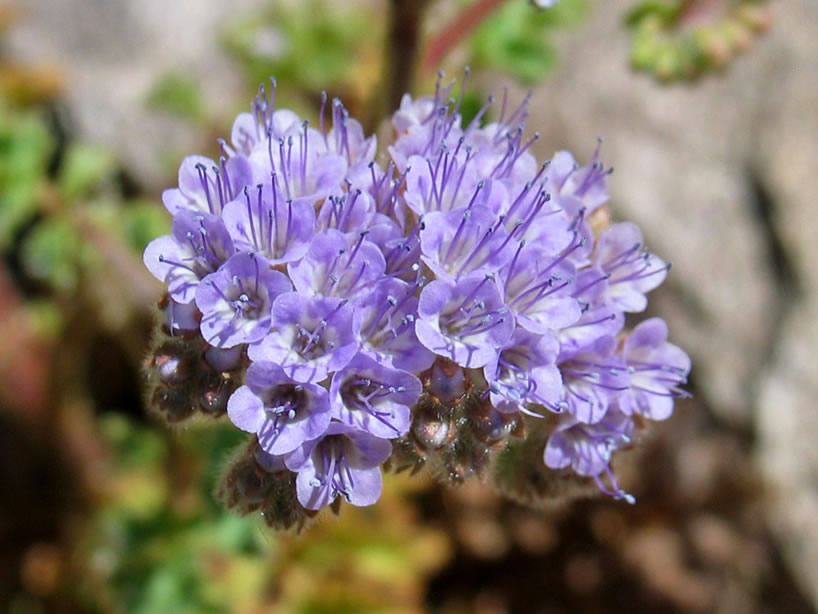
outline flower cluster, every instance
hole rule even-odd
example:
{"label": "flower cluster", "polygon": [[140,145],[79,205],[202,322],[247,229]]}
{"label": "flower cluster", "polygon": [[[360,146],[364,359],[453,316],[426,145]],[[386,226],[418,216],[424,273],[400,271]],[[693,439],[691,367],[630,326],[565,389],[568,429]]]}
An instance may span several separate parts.
{"label": "flower cluster", "polygon": [[642,233],[632,223],[606,224],[598,212],[607,199],[608,169],[599,160],[599,148],[583,168],[565,151],[540,166],[530,150],[537,137],[524,137],[528,98],[512,110],[504,93],[495,122],[482,121],[493,99],[465,126],[451,88],[439,82],[434,95],[417,99],[406,96],[391,120],[395,135],[384,164],[376,161],[376,142],[337,100],[323,99],[317,128],[288,110],[275,108],[275,87],[260,90],[249,111],[236,118],[230,143],[221,141],[218,161],[192,155],[181,163],[178,186],[163,193],[163,202],[173,216],[172,232],[149,243],[144,253],[145,266],[168,287],[165,329],[172,335],[199,334],[206,361],[219,371],[247,368],[225,406],[233,425],[254,435],[255,470],[291,478],[300,507],[315,511],[340,499],[357,506],[375,503],[382,489],[381,465],[418,432],[416,407],[425,398],[455,406],[466,395],[482,407],[491,433],[514,421],[537,420],[550,425],[542,453],[544,470],[569,468],[617,498],[631,499],[617,484],[610,467],[612,452],[629,445],[639,416],[653,421],[668,418],[691,365],[683,351],[668,342],[663,320],[648,319],[626,334],[623,314],[646,309],[645,293],[662,283],[669,266],[645,249]]}

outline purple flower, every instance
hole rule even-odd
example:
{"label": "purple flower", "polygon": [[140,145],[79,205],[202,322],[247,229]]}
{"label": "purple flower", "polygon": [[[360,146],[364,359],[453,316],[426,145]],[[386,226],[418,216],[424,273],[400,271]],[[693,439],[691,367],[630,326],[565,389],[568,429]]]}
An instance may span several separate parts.
{"label": "purple flower", "polygon": [[410,409],[417,401],[422,391],[422,385],[419,379],[408,372],[383,366],[365,354],[359,353],[345,367],[334,374],[330,388],[330,399],[333,417],[343,423],[364,430],[377,437],[392,438],[405,434],[409,428],[410,418]]}
{"label": "purple flower", "polygon": [[543,165],[531,182],[524,183],[521,189],[518,184],[513,187],[516,194],[510,201],[508,208],[502,211],[504,228],[518,240],[524,240],[528,243],[534,244],[547,253],[556,254],[572,245],[577,239],[574,220],[560,207],[554,205],[547,190],[547,184],[541,178],[547,166]]}
{"label": "purple flower", "polygon": [[418,299],[414,296],[415,290],[423,284],[410,284],[395,278],[386,278],[377,284],[359,308],[361,316],[360,337],[362,341],[362,351],[384,365],[413,372],[420,372],[431,366],[436,356],[418,341],[415,330]]}
{"label": "purple flower", "polygon": [[239,428],[247,432],[256,434],[261,448],[270,455],[282,455],[293,451],[305,442],[318,438],[327,430],[330,424],[330,406],[326,389],[318,385],[298,382],[292,379],[276,364],[259,360],[251,364],[245,375],[245,384],[237,389],[229,399],[227,409],[230,420]]}
{"label": "purple flower", "polygon": [[382,488],[382,475],[379,467],[391,454],[392,446],[388,440],[377,438],[366,432],[344,424],[333,422],[321,438],[304,443],[286,458],[285,463],[290,470],[297,472],[296,485],[298,501],[307,509],[317,510],[330,504],[340,495],[349,503],[358,506],[367,506],[375,503],[380,496]]}
{"label": "purple flower", "polygon": [[174,300],[180,303],[189,303],[193,300],[200,281],[207,275],[218,269],[235,252],[232,240],[221,219],[214,215],[186,210],[179,210],[174,218],[170,235],[165,235],[150,242],[143,253],[143,262],[150,272],[158,279],[168,284],[169,293]]}
{"label": "purple flower", "polygon": [[253,168],[255,183],[265,183],[272,172],[277,175],[280,188],[288,200],[301,198],[310,203],[314,203],[338,191],[345,177],[348,168],[345,158],[336,154],[320,153],[322,136],[314,130],[307,128],[306,121],[298,132],[279,139],[267,139],[266,148],[257,146],[249,159]]}
{"label": "purple flower", "polygon": [[383,254],[388,244],[403,239],[403,230],[397,222],[386,215],[376,210],[375,200],[373,196],[358,189],[351,189],[342,196],[330,196],[324,201],[317,218],[317,228],[321,230],[330,229],[342,232],[348,243],[352,244],[361,238],[362,233],[366,232],[366,239],[376,245]]}
{"label": "purple flower", "polygon": [[301,199],[294,201],[286,199],[279,188],[274,174],[269,182],[255,187],[254,193],[245,188],[241,197],[228,203],[224,208],[223,218],[237,248],[256,252],[263,256],[273,265],[290,262],[301,258],[307,251],[314,234],[315,214],[312,204]]}
{"label": "purple flower", "polygon": [[178,188],[168,189],[162,195],[163,204],[175,216],[181,209],[219,215],[225,203],[236,197],[245,186],[250,183],[252,175],[250,163],[244,156],[234,156],[228,159],[223,145],[221,146],[223,154],[218,165],[212,160],[203,156],[188,156],[181,163],[178,176]]}
{"label": "purple flower", "polygon": [[600,162],[601,140],[600,140],[589,164],[584,167],[580,168],[571,154],[565,151],[557,152],[553,157],[547,175],[553,196],[561,205],[569,201],[575,201],[578,205],[569,205],[570,209],[578,206],[582,207],[589,215],[610,199],[607,189],[607,179],[613,169],[607,168]]}
{"label": "purple flower", "polygon": [[268,263],[263,259],[252,254],[235,254],[217,271],[207,276],[198,287],[196,294],[196,304],[203,314],[200,329],[205,340],[216,347],[227,348],[260,340],[271,328],[272,303],[277,296],[292,289],[290,282],[282,273],[270,270]]}
{"label": "purple flower", "polygon": [[552,255],[535,245],[520,243],[510,262],[499,271],[498,278],[506,302],[515,314],[517,323],[522,327],[534,333],[543,334],[551,330],[558,330],[574,324],[581,316],[580,304],[572,295],[575,274],[575,268],[566,259],[571,250],[570,246],[559,255]]}
{"label": "purple flower", "polygon": [[593,256],[594,262],[608,277],[606,299],[617,308],[627,312],[641,312],[647,307],[647,298],[643,295],[662,283],[669,267],[661,259],[645,251],[641,232],[637,226],[631,223],[621,223],[612,226],[604,231],[598,239]]}
{"label": "purple flower", "polygon": [[490,397],[493,406],[503,413],[512,413],[518,411],[533,413],[526,406],[530,404],[539,405],[551,409],[560,400],[562,393],[562,379],[555,362],[559,349],[559,344],[553,334],[538,335],[521,328],[516,328],[512,338],[495,358],[484,367],[483,373],[489,385]]}
{"label": "purple flower", "polygon": [[516,245],[499,220],[488,208],[478,205],[454,210],[447,213],[434,212],[424,216],[420,239],[423,262],[434,272],[438,279],[449,281],[455,281],[469,274],[490,274],[496,272],[513,257]]}
{"label": "purple flower", "polygon": [[578,420],[587,424],[596,423],[604,417],[611,403],[620,397],[623,392],[628,390],[629,379],[626,366],[622,360],[614,354],[617,344],[615,336],[602,335],[580,350],[568,355],[563,351],[560,357],[559,368],[562,375],[564,387],[564,397],[558,404],[559,409],[566,410]]}
{"label": "purple flower", "polygon": [[[610,467],[611,457],[614,451],[630,444],[634,426],[631,418],[621,413],[616,407],[612,407],[603,418],[592,425],[581,423],[571,416],[566,415],[549,438],[544,451],[544,463],[552,469],[562,469],[570,466],[579,475],[594,478],[601,491],[618,499],[622,499],[633,504],[635,499],[620,488]],[[599,477],[605,471],[612,485],[612,489],[608,489]]]}
{"label": "purple flower", "polygon": [[438,90],[435,96],[426,96],[414,99],[408,94],[403,94],[398,110],[393,114],[392,122],[399,138],[408,133],[413,129],[421,127],[428,123],[433,113],[437,111],[448,95],[452,86],[447,86],[444,91],[440,91],[440,80],[438,80]]}
{"label": "purple flower", "polygon": [[481,181],[474,165],[469,164],[472,159],[469,151],[459,146],[451,153],[443,148],[433,160],[418,156],[412,156],[409,160],[404,197],[407,204],[418,216],[434,211],[447,212],[472,205],[481,205],[498,214],[506,205],[508,194],[502,183],[490,180]]}
{"label": "purple flower", "polygon": [[[496,123],[479,130],[469,130],[466,135],[467,143],[481,143],[481,148],[475,157],[475,164],[478,170],[478,175],[498,180],[511,188],[515,188],[533,180],[537,169],[537,159],[527,150],[540,138],[538,133],[524,141],[524,127],[521,123],[513,127],[506,123]],[[526,106],[528,100],[524,100],[518,109]]]}
{"label": "purple flower", "polygon": [[330,297],[307,297],[297,292],[288,292],[277,297],[273,304],[273,317],[274,329],[259,342],[248,347],[248,355],[251,360],[268,360],[280,365],[287,375],[300,382],[309,383],[321,382],[332,372],[344,367],[358,351],[357,337],[359,326],[355,313],[348,301]]}
{"label": "purple flower", "polygon": [[323,137],[323,151],[340,155],[345,157],[352,173],[362,172],[374,157],[377,147],[377,140],[375,136],[366,137],[361,123],[349,117],[349,113],[340,100],[336,98],[331,101],[332,128],[327,131],[324,118],[327,95],[323,92],[320,113],[321,133]]}
{"label": "purple flower", "polygon": [[384,257],[379,248],[374,244],[365,240],[366,232],[361,232],[355,242],[350,244],[342,233],[333,229],[327,229],[316,236],[310,249],[304,258],[288,266],[288,272],[297,291],[309,295],[333,296],[353,300],[364,299],[368,288],[383,276],[386,265]]}
{"label": "purple flower", "polygon": [[462,133],[460,126],[460,115],[456,112],[450,114],[447,100],[454,84],[441,87],[441,81],[439,77],[437,84],[435,95],[431,97],[424,97],[414,100],[407,94],[402,98],[400,107],[392,117],[393,126],[397,134],[396,142],[389,146],[388,150],[399,171],[404,172],[409,165],[408,161],[412,155],[427,156],[432,149],[441,145],[451,148],[455,148]]}
{"label": "purple flower", "polygon": [[[177,187],[163,193],[163,202],[174,217],[171,233],[148,244],[143,257],[148,270],[168,286],[163,333],[182,337],[212,371],[205,379],[230,383],[227,412],[235,426],[254,435],[258,461],[289,489],[283,506],[317,510],[341,497],[356,505],[374,504],[382,489],[380,465],[391,454],[391,439],[422,447],[424,459],[460,476],[479,470],[512,436],[522,436],[530,419],[550,430],[543,461],[552,469],[567,469],[596,480],[603,492],[632,501],[615,480],[610,463],[614,451],[628,446],[636,424],[669,417],[691,367],[687,354],[667,341],[667,327],[661,319],[649,319],[627,334],[624,314],[646,309],[648,292],[663,282],[669,266],[645,250],[642,232],[632,223],[609,225],[604,214],[588,218],[609,199],[607,184],[612,170],[601,163],[599,145],[585,167],[564,151],[540,165],[531,150],[539,135],[526,136],[531,92],[515,107],[506,89],[490,124],[482,120],[495,102],[491,96],[466,126],[461,111],[466,89],[444,82],[441,72],[433,96],[416,99],[406,95],[392,118],[395,138],[387,147],[390,160],[374,161],[377,143],[338,101],[323,94],[317,128],[288,109],[276,109],[276,82],[261,87],[249,111],[235,118],[230,145],[220,140],[216,159],[192,155],[181,162]],[[530,467],[509,467],[505,481],[530,475]],[[408,460],[403,447],[397,466]]]}
{"label": "purple flower", "polygon": [[248,157],[258,147],[265,147],[268,139],[278,140],[296,133],[301,129],[302,121],[292,110],[275,108],[275,100],[277,84],[275,79],[271,79],[269,94],[262,83],[258,93],[252,103],[250,113],[240,113],[234,122],[231,134],[231,140],[235,149]]}
{"label": "purple flower", "polygon": [[687,396],[680,386],[686,383],[691,366],[690,358],[679,347],[667,342],[668,330],[666,323],[660,318],[652,318],[639,323],[626,339],[621,352],[630,376],[630,389],[622,399],[622,409],[627,413],[638,413],[653,420],[665,420],[672,414],[675,398]]}
{"label": "purple flower", "polygon": [[486,276],[478,275],[463,278],[455,284],[440,280],[433,281],[424,287],[419,298],[418,309],[419,318],[415,324],[417,337],[424,346],[436,354],[449,358],[459,365],[472,368],[482,367],[492,360],[511,337],[514,329],[514,316],[502,300],[493,279]]}

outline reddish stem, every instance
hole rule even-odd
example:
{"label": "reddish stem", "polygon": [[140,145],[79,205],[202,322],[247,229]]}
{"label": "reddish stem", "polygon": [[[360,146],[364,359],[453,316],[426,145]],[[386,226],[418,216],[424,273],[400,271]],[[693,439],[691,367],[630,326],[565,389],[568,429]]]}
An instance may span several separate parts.
{"label": "reddish stem", "polygon": [[438,69],[443,59],[451,50],[455,46],[478,27],[483,21],[503,4],[507,0],[478,0],[466,8],[449,23],[443,29],[429,44],[422,64],[424,71],[433,71]]}

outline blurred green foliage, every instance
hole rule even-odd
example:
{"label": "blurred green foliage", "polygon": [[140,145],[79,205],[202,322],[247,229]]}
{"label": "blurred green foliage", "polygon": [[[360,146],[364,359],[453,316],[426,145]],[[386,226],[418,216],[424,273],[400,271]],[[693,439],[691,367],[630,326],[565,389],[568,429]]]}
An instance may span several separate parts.
{"label": "blurred green foliage", "polygon": [[149,108],[170,113],[178,117],[196,121],[205,119],[206,113],[206,107],[199,84],[189,76],[177,73],[171,73],[161,76],[150,90],[146,98],[146,103]]}
{"label": "blurred green foliage", "polygon": [[558,30],[578,26],[583,20],[587,12],[587,0],[562,0],[551,8],[539,11],[526,2],[518,1],[506,2],[477,29],[471,39],[472,62],[474,66],[480,66],[510,74],[523,84],[532,85],[540,81],[557,67],[557,53],[551,39]]}
{"label": "blurred green foliage", "polygon": [[0,103],[0,251],[7,249],[16,232],[36,214],[38,198],[43,187],[49,159],[52,154],[54,145],[44,122],[35,110],[15,111]]}
{"label": "blurred green foliage", "polygon": [[362,5],[354,3],[338,3],[325,0],[308,0],[301,3],[274,3],[264,12],[239,18],[224,31],[224,41],[226,48],[242,65],[251,83],[264,83],[273,75],[281,82],[314,94],[350,81],[362,51],[366,49],[366,41],[373,42],[370,18]]}
{"label": "blurred green foliage", "polygon": [[[122,262],[136,261],[147,242],[167,231],[170,222],[166,213],[155,201],[142,198],[124,199],[119,179],[121,171],[115,154],[107,149],[70,140],[60,146],[42,107],[4,107],[0,117],[0,255],[9,259],[19,268],[16,272],[28,287],[36,288],[35,295],[21,305],[28,323],[39,339],[55,339],[60,334],[65,316],[60,307],[60,299],[71,298],[76,305],[85,300],[75,296],[83,279],[98,278],[102,264],[109,265],[111,257]],[[107,273],[118,277],[124,273],[113,268]]]}
{"label": "blurred green foliage", "polygon": [[649,0],[638,4],[627,13],[625,21],[632,33],[630,63],[634,69],[654,75],[660,82],[691,81],[708,74],[723,70],[739,55],[749,49],[771,23],[765,0],[736,0],[722,6],[715,5],[715,10],[702,2],[693,2]]}
{"label": "blurred green foliage", "polygon": [[100,418],[100,430],[108,452],[107,473],[94,516],[88,524],[81,546],[82,592],[88,602],[103,611],[120,611],[135,614],[250,612],[322,613],[360,612],[409,613],[421,610],[423,576],[441,564],[448,556],[448,543],[441,533],[419,527],[405,498],[406,490],[419,488],[417,481],[399,477],[389,482],[379,506],[363,510],[347,508],[339,519],[326,519],[301,536],[272,534],[257,517],[237,517],[215,502],[211,495],[221,467],[236,445],[242,446],[245,435],[228,424],[163,434],[115,413]]}

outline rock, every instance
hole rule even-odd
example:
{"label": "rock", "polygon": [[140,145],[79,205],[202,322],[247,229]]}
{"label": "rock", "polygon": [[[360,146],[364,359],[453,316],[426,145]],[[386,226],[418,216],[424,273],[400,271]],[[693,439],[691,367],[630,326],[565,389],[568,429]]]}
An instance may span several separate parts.
{"label": "rock", "polygon": [[818,98],[818,6],[813,3],[772,4],[775,26],[753,51],[734,62],[725,76],[711,76],[691,86],[660,87],[647,77],[631,73],[626,65],[627,37],[620,25],[627,1],[597,4],[585,33],[565,35],[560,72],[535,93],[537,103],[529,125],[543,132],[539,146],[571,149],[586,161],[598,136],[605,136],[604,159],[617,167],[611,182],[614,218],[635,220],[643,229],[650,247],[674,266],[664,287],[653,295],[652,309],[669,320],[672,340],[686,348],[694,359],[693,381],[700,399],[725,423],[756,434],[758,469],[767,482],[766,517],[793,575],[818,608],[818,411],[818,373],[814,357],[818,342],[818,189]]}
{"label": "rock", "polygon": [[818,608],[818,410],[818,368],[814,359],[818,342],[818,202],[818,103],[818,42],[813,35],[818,28],[818,6],[813,3],[797,3],[778,13],[776,27],[779,34],[772,42],[770,53],[777,70],[771,74],[765,90],[775,94],[763,98],[754,163],[760,178],[772,201],[771,219],[793,282],[782,290],[786,304],[779,317],[779,334],[760,382],[757,428],[759,445],[757,455],[759,466],[768,483],[768,520],[782,546],[783,557]]}
{"label": "rock", "polygon": [[216,143],[205,142],[189,122],[145,109],[145,97],[160,77],[170,73],[183,73],[200,84],[209,111],[217,116],[233,113],[237,93],[243,91],[242,74],[221,51],[218,28],[233,17],[263,5],[262,0],[234,0],[228,3],[216,2],[145,0],[110,1],[106,0],[12,0],[23,20],[9,31],[5,41],[10,55],[21,61],[51,64],[64,71],[67,86],[64,98],[70,129],[78,138],[114,148],[134,179],[155,189],[166,187],[169,166],[174,166],[185,153],[195,151],[215,155]]}
{"label": "rock", "polygon": [[652,297],[653,310],[669,319],[672,340],[686,347],[694,361],[693,379],[717,413],[731,423],[751,425],[756,375],[765,362],[775,327],[766,315],[777,310],[776,287],[771,275],[764,235],[757,219],[747,165],[760,98],[751,94],[761,88],[768,72],[767,57],[756,50],[736,62],[724,77],[712,76],[694,85],[659,86],[647,76],[631,72],[627,63],[629,36],[622,26],[622,17],[630,3],[617,1],[595,5],[586,32],[565,34],[559,73],[537,89],[531,126],[544,133],[538,144],[543,155],[550,155],[544,147],[573,149],[580,162],[587,160],[598,136],[604,136],[603,159],[616,168],[610,182],[614,218],[633,220],[643,228],[649,247],[674,266],[664,287]]}

